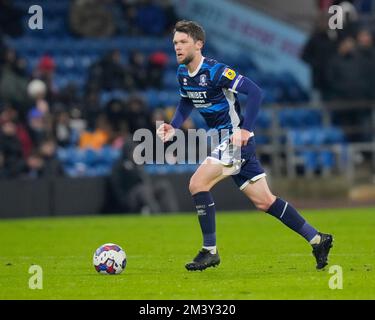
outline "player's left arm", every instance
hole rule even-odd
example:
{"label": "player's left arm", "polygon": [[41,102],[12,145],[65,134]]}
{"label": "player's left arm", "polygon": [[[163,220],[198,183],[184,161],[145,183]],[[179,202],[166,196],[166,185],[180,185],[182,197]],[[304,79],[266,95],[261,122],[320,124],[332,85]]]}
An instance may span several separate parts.
{"label": "player's left arm", "polygon": [[246,145],[254,130],[256,118],[260,108],[261,103],[263,96],[262,91],[253,81],[246,77],[242,75],[238,74],[233,70],[227,67],[223,71],[221,76],[219,79],[218,84],[228,89],[234,93],[239,93],[247,95],[245,110],[244,120],[240,130],[236,130],[232,136],[231,139],[234,144],[239,146]]}
{"label": "player's left arm", "polygon": [[247,100],[246,100],[244,120],[242,125],[242,129],[244,129],[250,132],[253,132],[255,128],[255,124],[257,116],[259,111],[263,96],[262,91],[253,81],[246,77],[242,76],[236,88],[236,92],[247,95]]}

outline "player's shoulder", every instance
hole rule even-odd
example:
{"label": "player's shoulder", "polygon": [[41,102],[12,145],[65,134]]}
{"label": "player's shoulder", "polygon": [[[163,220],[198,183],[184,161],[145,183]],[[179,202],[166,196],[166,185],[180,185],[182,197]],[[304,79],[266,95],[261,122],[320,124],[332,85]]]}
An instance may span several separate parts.
{"label": "player's shoulder", "polygon": [[202,67],[204,68],[218,70],[218,69],[226,67],[227,66],[223,63],[216,60],[212,58],[209,58],[205,57],[204,62]]}
{"label": "player's shoulder", "polygon": [[223,63],[211,58],[205,58],[204,64],[207,69],[209,70],[210,74],[210,79],[214,81],[217,81],[226,69],[230,67],[224,63]]}

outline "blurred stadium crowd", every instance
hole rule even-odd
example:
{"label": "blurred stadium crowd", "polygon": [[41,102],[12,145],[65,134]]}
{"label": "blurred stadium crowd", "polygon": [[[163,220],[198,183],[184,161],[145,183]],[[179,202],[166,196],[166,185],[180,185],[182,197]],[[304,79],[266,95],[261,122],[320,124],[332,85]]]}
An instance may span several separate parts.
{"label": "blurred stadium crowd", "polygon": [[[155,119],[165,120],[174,110],[148,108],[145,98],[137,92],[147,90],[152,100],[152,92],[163,89],[163,77],[170,59],[164,51],[152,48],[152,39],[146,45],[152,50],[139,50],[136,41],[128,48],[125,36],[150,37],[169,35],[176,18],[174,11],[167,0],[154,3],[147,1],[134,3],[127,1],[77,1],[41,2],[46,17],[44,30],[37,31],[27,28],[25,18],[30,1],[1,1],[0,3],[0,20],[2,35],[10,36],[10,45],[1,40],[1,60],[0,97],[1,101],[0,174],[1,178],[32,177],[67,174],[72,176],[109,174],[113,163],[119,158],[121,149],[127,136],[139,128],[153,129]],[[107,39],[114,39],[115,43],[103,40],[103,36]]]}
{"label": "blurred stadium crowd", "polygon": [[[318,17],[315,29],[305,46],[302,55],[303,60],[311,66],[312,73],[313,87],[321,93],[322,99],[327,100],[333,100],[337,99],[346,100],[373,100],[375,96],[374,88],[375,84],[375,51],[373,37],[374,27],[373,23],[366,23],[360,18],[360,14],[354,5],[347,1],[320,1],[322,8],[322,14]],[[344,28],[333,30],[329,28],[329,17],[327,14],[327,7],[332,4],[339,4],[343,4],[345,19]],[[362,10],[366,13],[370,10],[372,1],[352,1],[367,4]]]}
{"label": "blurred stadium crowd", "polygon": [[[148,128],[154,131],[155,120],[170,121],[179,98],[176,80],[176,64],[171,41],[171,32],[178,17],[171,2],[167,0],[117,1],[113,0],[39,1],[44,13],[44,30],[32,30],[27,27],[28,8],[34,2],[28,0],[0,1],[0,178],[34,178],[66,175],[72,177],[110,175],[118,162],[123,160],[125,143],[131,140],[131,136],[138,128]],[[360,11],[370,7],[373,1],[362,1],[362,7],[352,5],[347,0],[345,27],[343,31],[334,31],[327,28],[327,15],[322,14],[300,57],[311,66],[313,86],[323,101],[336,100],[373,100],[375,80],[375,55],[372,24],[363,24]],[[271,74],[261,71],[250,59],[223,57],[226,63],[231,64],[258,83],[265,91],[265,104],[286,103],[308,103],[311,93],[304,90],[291,74]],[[281,127],[299,129],[307,127],[319,128],[322,124],[322,114],[313,115],[302,108],[299,112],[285,110],[279,114],[278,122]],[[260,130],[269,128],[271,121],[266,109],[259,116],[258,123]],[[184,124],[184,129],[204,126],[200,117],[194,113],[191,119]],[[215,56],[215,51],[208,41],[204,54]],[[335,1],[316,1],[323,10]],[[266,144],[270,142],[267,137],[259,134],[258,144]],[[168,170],[192,170],[187,167],[171,166]],[[343,135],[339,134],[336,142],[343,142]],[[365,114],[360,114],[360,120],[367,121]],[[344,116],[353,119],[351,111]],[[147,171],[157,170],[150,167]],[[316,136],[316,130],[310,134]]]}

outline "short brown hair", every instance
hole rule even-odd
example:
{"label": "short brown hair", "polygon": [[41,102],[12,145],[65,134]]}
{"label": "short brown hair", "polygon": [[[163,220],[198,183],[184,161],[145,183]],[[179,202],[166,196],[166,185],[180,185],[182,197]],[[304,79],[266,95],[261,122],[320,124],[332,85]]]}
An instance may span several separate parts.
{"label": "short brown hair", "polygon": [[205,40],[205,32],[203,28],[197,23],[193,21],[183,20],[177,22],[174,29],[173,34],[176,32],[180,32],[188,34],[195,41],[201,40],[204,44]]}

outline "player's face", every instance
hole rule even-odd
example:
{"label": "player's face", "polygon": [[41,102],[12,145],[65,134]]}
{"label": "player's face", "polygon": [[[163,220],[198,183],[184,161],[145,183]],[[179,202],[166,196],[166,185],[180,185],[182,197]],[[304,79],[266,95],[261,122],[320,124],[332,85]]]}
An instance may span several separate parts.
{"label": "player's face", "polygon": [[176,56],[178,64],[184,64],[186,65],[190,63],[194,58],[197,53],[201,50],[203,45],[201,41],[194,41],[194,39],[187,34],[182,32],[175,32],[173,40],[175,52],[176,52]]}

